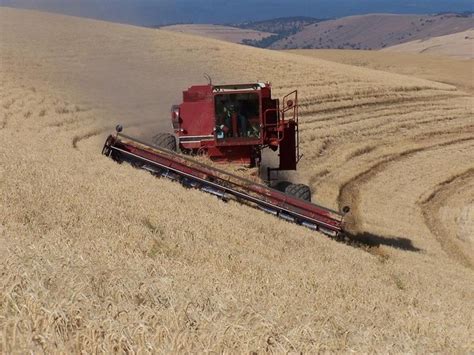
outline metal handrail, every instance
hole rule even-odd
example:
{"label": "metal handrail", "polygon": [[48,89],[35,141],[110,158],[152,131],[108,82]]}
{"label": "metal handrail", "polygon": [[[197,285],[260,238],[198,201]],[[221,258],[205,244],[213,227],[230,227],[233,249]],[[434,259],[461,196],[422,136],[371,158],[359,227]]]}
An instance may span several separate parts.
{"label": "metal handrail", "polygon": [[[264,127],[277,127],[280,125],[281,121],[285,122],[285,113],[286,113],[292,110],[293,111],[292,118],[296,125],[295,131],[296,137],[295,147],[296,155],[296,162],[298,163],[301,158],[299,147],[300,140],[299,135],[299,124],[298,95],[298,91],[294,90],[288,94],[283,97],[282,102],[282,108],[279,107],[275,109],[269,109],[265,110],[263,117],[263,123]],[[267,124],[267,115],[271,112],[277,112],[277,120],[275,124]],[[278,137],[278,142],[281,142],[284,138],[284,133],[277,131]],[[291,106],[288,106],[287,102],[292,96],[294,101]]]}

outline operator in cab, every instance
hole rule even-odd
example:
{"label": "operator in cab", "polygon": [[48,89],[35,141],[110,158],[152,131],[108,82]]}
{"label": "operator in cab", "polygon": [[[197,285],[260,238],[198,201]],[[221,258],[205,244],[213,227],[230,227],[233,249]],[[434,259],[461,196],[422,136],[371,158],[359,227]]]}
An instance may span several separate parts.
{"label": "operator in cab", "polygon": [[242,114],[241,105],[237,99],[235,94],[230,94],[227,103],[224,107],[224,118],[225,124],[229,129],[229,137],[246,137],[247,123],[246,117]]}

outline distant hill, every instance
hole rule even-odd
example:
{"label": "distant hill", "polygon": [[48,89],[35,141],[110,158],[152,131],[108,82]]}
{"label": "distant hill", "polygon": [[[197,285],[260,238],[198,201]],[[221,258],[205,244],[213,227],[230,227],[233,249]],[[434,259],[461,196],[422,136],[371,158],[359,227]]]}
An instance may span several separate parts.
{"label": "distant hill", "polygon": [[170,31],[186,33],[198,35],[205,37],[213,38],[234,43],[248,43],[248,41],[253,41],[257,42],[274,35],[274,34],[251,29],[252,28],[238,28],[229,26],[225,26],[208,24],[176,24],[178,25],[160,26],[159,28]]}
{"label": "distant hill", "polygon": [[164,26],[155,26],[153,27],[178,32],[189,33],[236,43],[242,43],[257,47],[266,48],[270,47],[273,43],[303,30],[306,26],[317,23],[324,20],[308,17],[300,17],[285,17],[253,22],[247,22],[236,24],[223,25],[203,24],[179,24]]}
{"label": "distant hill", "polygon": [[284,17],[260,21],[237,24],[234,26],[244,29],[253,29],[253,30],[273,33],[273,35],[259,40],[250,39],[246,39],[243,43],[253,46],[263,48],[268,48],[274,43],[294,34],[298,33],[303,30],[308,26],[325,20],[323,20],[311,17],[297,16],[299,17]]}
{"label": "distant hill", "polygon": [[422,53],[448,56],[467,59],[474,59],[474,29],[444,36],[434,37],[424,40],[418,40],[405,43],[383,49],[385,51]]}
{"label": "distant hill", "polygon": [[430,38],[449,35],[466,31],[474,28],[474,19],[471,12],[462,13],[440,13],[433,15],[371,14],[327,20],[310,17],[286,17],[254,22],[246,22],[238,24],[226,25],[182,24],[160,27],[167,30],[194,34],[262,48],[280,49],[362,49],[366,50],[381,49],[415,41],[425,41]]}
{"label": "distant hill", "polygon": [[467,30],[474,27],[473,18],[470,14],[440,14],[432,16],[424,15],[369,14],[360,16],[353,16],[311,24],[306,26],[300,31],[272,43],[268,48],[277,49],[319,48],[334,49],[379,49],[411,41],[446,35]]}
{"label": "distant hill", "polygon": [[319,22],[324,20],[311,17],[298,16],[296,17],[283,17],[260,21],[250,22],[246,22],[234,25],[235,27],[251,29],[259,31],[268,32],[279,33],[291,31],[296,30],[301,31],[305,26]]}

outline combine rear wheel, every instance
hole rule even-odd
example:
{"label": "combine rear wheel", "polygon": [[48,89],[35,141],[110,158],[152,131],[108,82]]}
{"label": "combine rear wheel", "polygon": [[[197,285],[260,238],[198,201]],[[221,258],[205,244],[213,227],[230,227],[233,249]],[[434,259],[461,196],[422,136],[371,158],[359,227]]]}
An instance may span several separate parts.
{"label": "combine rear wheel", "polygon": [[153,135],[152,141],[154,146],[167,149],[176,152],[177,148],[176,139],[174,135],[167,133],[159,133],[154,136]]}
{"label": "combine rear wheel", "polygon": [[311,192],[310,188],[306,185],[302,184],[289,184],[285,189],[285,193],[291,196],[307,201],[311,202]]}

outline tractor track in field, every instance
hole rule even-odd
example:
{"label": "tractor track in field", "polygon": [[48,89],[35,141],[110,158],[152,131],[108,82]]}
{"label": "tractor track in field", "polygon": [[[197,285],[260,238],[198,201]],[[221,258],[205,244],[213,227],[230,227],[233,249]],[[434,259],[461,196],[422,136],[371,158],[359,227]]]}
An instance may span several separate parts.
{"label": "tractor track in field", "polygon": [[70,130],[75,130],[80,126],[84,126],[85,123],[92,124],[96,121],[94,117],[82,117],[74,116],[71,118],[57,121],[57,122],[48,123],[44,125],[44,128],[57,128],[64,132]]}
{"label": "tractor track in field", "polygon": [[8,120],[11,115],[12,114],[8,112],[4,112],[2,120],[0,124],[0,129],[4,130],[7,126]]}
{"label": "tractor track in field", "polygon": [[[446,90],[422,89],[407,88],[398,90],[394,88],[382,92],[372,89],[363,91],[355,90],[354,93],[342,95],[336,94],[329,94],[326,96],[307,96],[302,99],[300,105],[303,108],[309,107],[313,105],[317,105],[335,103],[353,102],[355,101],[372,100],[376,99],[381,100],[390,98],[396,95],[398,99],[405,97],[410,97],[414,99],[421,98],[427,98],[437,96],[447,96],[449,92],[449,97],[467,95],[459,93],[455,95],[451,92]],[[415,92],[421,92],[426,95],[411,96],[410,93]],[[443,92],[444,94],[438,94],[438,92]],[[430,92],[434,90],[434,93]],[[420,91],[425,90],[427,91]]]}
{"label": "tractor track in field", "polygon": [[[426,121],[416,121],[410,122],[410,119],[406,120],[400,125],[393,123],[381,123],[361,133],[361,137],[373,137],[379,134],[390,135],[395,133],[399,133],[402,129],[406,130],[411,129],[415,129],[419,127],[424,123],[428,123],[435,122],[433,123],[446,122],[451,122],[457,120],[463,121],[465,117],[453,116],[448,117],[443,117]],[[381,128],[388,128],[385,130],[381,130]]]}
{"label": "tractor track in field", "polygon": [[[112,133],[115,127],[110,126],[106,126],[108,127],[97,128],[88,132],[78,135],[74,136],[71,143],[73,148],[79,149],[79,143],[83,141],[91,138],[96,136],[103,135],[108,133]],[[127,129],[133,129],[140,128],[155,124],[155,120],[147,120],[139,123],[127,125]]]}
{"label": "tractor track in field", "polygon": [[[352,128],[351,127],[362,123],[366,123],[365,130],[374,130],[390,125],[399,125],[406,123],[415,124],[419,124],[443,121],[444,120],[449,120],[451,117],[444,116],[440,118],[428,120],[423,120],[420,116],[418,120],[412,116],[416,114],[424,116],[431,113],[436,113],[440,111],[433,107],[425,110],[421,109],[410,111],[398,112],[394,111],[364,116],[353,120],[347,119],[350,115],[343,116],[347,118],[341,122],[331,122],[331,129],[343,128],[347,128],[345,131],[341,129],[340,136]],[[310,123],[308,128],[305,123],[305,129],[325,129],[325,125],[318,125],[314,126]],[[385,121],[379,122],[385,118],[392,118],[397,117],[397,122]],[[446,110],[444,113],[452,112],[455,113],[460,109],[454,109],[450,110]],[[454,117],[462,119],[464,117]],[[407,118],[402,118],[403,116],[407,116]],[[366,134],[371,134],[370,131]],[[369,125],[370,120],[372,124]]]}
{"label": "tractor track in field", "polygon": [[2,119],[0,123],[0,129],[6,129],[9,124],[10,119],[13,115],[12,111],[18,102],[19,97],[17,95],[13,95],[9,94],[11,95],[5,95],[0,99],[2,99],[1,106],[3,115]]}
{"label": "tractor track in field", "polygon": [[[420,102],[412,102],[408,103],[401,103],[394,106],[383,106],[376,108],[370,108],[364,111],[362,106],[354,113],[358,115],[365,114],[370,114],[374,116],[380,116],[384,117],[388,114],[392,114],[394,107],[404,113],[408,113],[415,109],[420,109]],[[342,119],[344,124],[347,122],[347,112],[343,113],[338,113],[334,113],[327,115],[322,115],[314,116],[304,113],[300,116],[305,118],[305,124],[314,124],[321,123],[323,128],[328,121],[333,122],[337,122]],[[445,100],[441,101],[436,101],[436,107],[440,110],[452,110],[449,100]],[[421,102],[425,101],[425,105],[421,107],[434,107],[433,102],[429,100],[422,100]]]}
{"label": "tractor track in field", "polygon": [[423,218],[425,223],[441,245],[443,249],[449,256],[467,267],[474,268],[474,261],[472,256],[465,252],[463,245],[459,243],[459,239],[452,230],[446,229],[443,224],[439,219],[439,212],[441,208],[446,207],[445,202],[448,196],[461,189],[470,182],[470,179],[474,179],[474,167],[462,173],[455,175],[444,181],[438,184],[428,197],[420,199],[418,203],[422,211]]}
{"label": "tractor track in field", "polygon": [[[411,111],[411,106],[404,111],[400,111],[394,112],[392,107],[392,110],[387,110],[386,108],[382,110],[373,110],[367,111],[368,115],[367,116],[363,116],[359,119],[351,120],[347,118],[353,115],[341,115],[336,117],[332,117],[316,120],[307,121],[304,123],[314,129],[321,129],[325,128],[325,124],[329,121],[332,123],[332,127],[336,128],[352,124],[355,124],[369,120],[374,120],[392,116],[397,115],[397,116],[404,115],[412,114],[417,112],[421,112],[426,113],[426,111],[431,111],[436,112],[438,107],[430,106],[433,108],[430,110],[424,110],[419,108],[419,105],[415,105],[417,109]],[[453,111],[458,110],[457,108],[453,108],[445,111]],[[396,109],[401,109],[398,105]],[[361,112],[357,112],[358,117]],[[382,112],[376,112],[378,111],[384,111]],[[322,123],[319,125],[317,124]]]}
{"label": "tractor track in field", "polygon": [[362,213],[359,211],[360,197],[359,188],[379,173],[386,169],[388,165],[395,163],[408,158],[422,152],[426,151],[463,143],[470,141],[474,141],[474,137],[470,136],[464,138],[460,138],[439,143],[410,149],[399,153],[387,155],[380,161],[373,165],[369,168],[361,172],[346,182],[340,187],[337,199],[339,208],[341,208],[346,205],[351,206],[351,214],[348,219],[349,225],[352,233],[356,235],[363,235],[367,232],[359,230],[360,226],[354,223],[361,220]]}
{"label": "tractor track in field", "polygon": [[[401,96],[401,97],[384,100],[374,101],[366,101],[348,104],[346,105],[339,105],[334,107],[330,107],[322,109],[302,110],[305,115],[317,115],[337,112],[341,110],[349,110],[361,108],[371,108],[379,106],[385,107],[393,105],[397,105],[401,103],[410,102],[414,102],[435,101],[451,99],[456,95],[450,94],[445,94],[443,95],[434,95],[418,97],[409,97]],[[455,97],[459,97],[462,95],[458,95]],[[317,105],[315,103],[311,105]]]}
{"label": "tractor track in field", "polygon": [[74,149],[78,149],[78,143],[82,141],[90,138],[96,136],[106,133],[106,132],[111,129],[108,128],[103,128],[99,129],[96,129],[92,131],[88,132],[84,134],[74,136],[72,140],[72,146]]}
{"label": "tractor track in field", "polygon": [[[351,148],[352,152],[347,155],[342,161],[334,166],[330,170],[342,168],[346,164],[350,162],[351,160],[362,157],[384,146],[394,144],[393,140],[385,140],[383,141],[375,141],[370,144],[363,144],[363,145]],[[403,140],[407,144],[411,144],[432,138],[445,139],[453,135],[458,136],[461,132],[474,131],[474,125],[466,125],[468,126],[456,127],[450,130],[436,131],[429,131]],[[338,136],[328,138],[325,136],[318,137],[322,140],[322,144],[318,151],[305,155],[310,158],[322,158],[326,157],[330,160],[334,149],[338,149],[342,142],[344,142],[348,139],[343,140]],[[388,153],[390,154],[377,157],[373,159],[384,159],[399,153]],[[330,172],[329,170],[324,176],[328,175]],[[333,160],[331,164],[335,163]]]}

